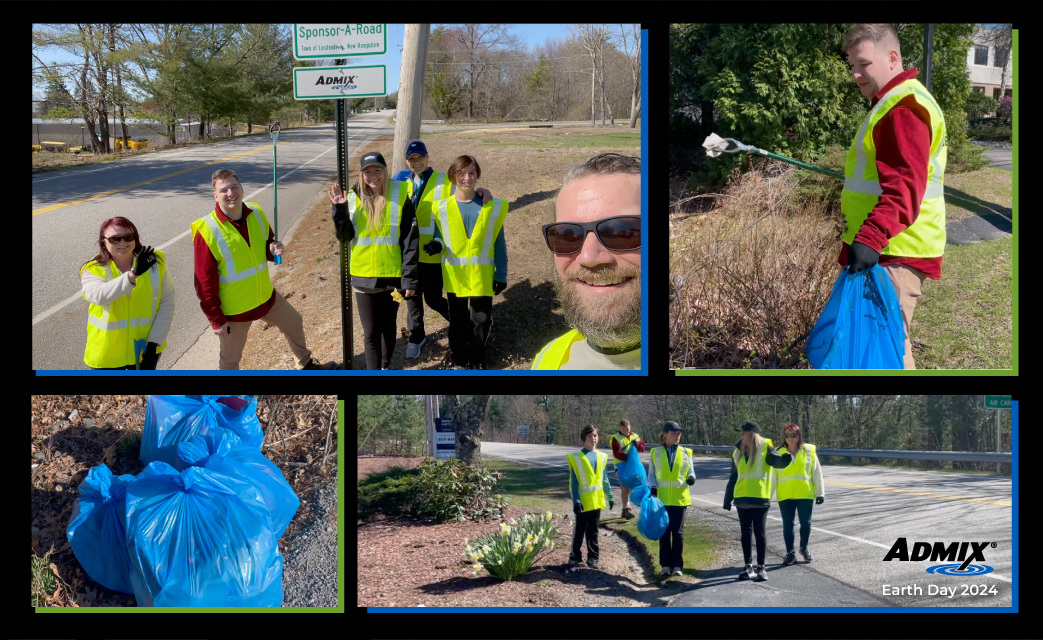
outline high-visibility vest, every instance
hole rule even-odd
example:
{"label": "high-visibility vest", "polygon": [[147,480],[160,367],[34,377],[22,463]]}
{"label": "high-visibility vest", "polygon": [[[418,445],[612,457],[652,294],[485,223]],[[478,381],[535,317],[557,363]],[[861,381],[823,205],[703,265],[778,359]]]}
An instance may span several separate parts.
{"label": "high-visibility vest", "polygon": [[845,168],[845,184],[841,196],[841,208],[846,223],[841,238],[850,244],[866,218],[878,202],[882,191],[877,170],[873,130],[879,121],[904,98],[911,96],[929,113],[931,124],[931,142],[926,191],[920,205],[920,212],[914,223],[889,241],[881,252],[886,255],[929,258],[943,256],[946,239],[946,222],[943,192],[943,177],[947,156],[946,133],[944,116],[938,104],[924,86],[914,79],[909,79],[888,91],[872,108],[863,122],[848,152]]}
{"label": "high-visibility vest", "polygon": [[597,469],[592,468],[585,454],[581,451],[568,454],[569,465],[576,477],[578,482],[582,512],[605,508],[605,498],[602,483],[602,479],[607,462],[607,454],[600,452],[595,452],[597,459]]}
{"label": "high-visibility vest", "polygon": [[[441,172],[432,172],[427,182],[416,207],[416,216],[419,232],[419,244],[421,248],[432,241],[435,225],[433,212],[435,203],[443,199],[448,198],[455,193],[455,186],[449,181],[447,173]],[[442,254],[429,255],[421,249],[419,256],[419,262],[436,264],[441,262]],[[411,189],[413,188],[410,180]]]}
{"label": "high-visibility vest", "polygon": [[[156,265],[137,279],[130,297],[124,296],[106,305],[90,304],[89,309],[86,346],[83,361],[91,368],[115,368],[136,364],[134,340],[147,340],[156,316],[162,294],[161,285],[166,272],[164,252],[156,250],[154,254],[156,258]],[[84,268],[93,274],[110,281],[122,275],[114,261],[110,259],[105,267],[91,260]],[[163,352],[167,345],[165,341],[157,349],[157,353]]]}
{"label": "high-visibility vest", "polygon": [[585,339],[579,331],[574,329],[544,346],[535,357],[530,370],[557,370],[569,361],[570,348],[575,343]]}
{"label": "high-visibility vest", "polygon": [[[624,436],[619,433],[612,434],[610,437],[610,448],[611,446],[611,441],[616,440],[620,442],[620,449],[625,453],[629,444],[640,439],[639,435],[632,431],[629,437]],[[613,456],[613,466],[618,465],[619,461]]]}
{"label": "high-visibility vest", "polygon": [[777,476],[776,483],[776,496],[779,501],[790,499],[807,499],[816,497],[815,492],[812,473],[816,462],[816,446],[805,443],[798,451],[789,465],[782,469],[774,469]]}
{"label": "high-visibility vest", "polygon": [[449,197],[437,203],[435,221],[443,240],[443,256],[442,261],[443,285],[446,291],[461,297],[493,296],[492,286],[495,268],[494,253],[494,243],[503,226],[508,209],[508,203],[495,197],[484,205],[469,238],[455,197]]}
{"label": "high-visibility vest", "polygon": [[369,213],[353,190],[349,190],[347,200],[349,214],[354,230],[354,237],[351,242],[351,265],[350,272],[352,276],[372,278],[387,277],[402,278],[402,252],[400,246],[400,227],[403,204],[409,199],[409,183],[390,179],[386,189],[386,204],[381,217],[381,225],[374,232],[369,229]]}
{"label": "high-visibility vest", "polygon": [[222,312],[226,315],[234,315],[249,311],[267,302],[273,294],[273,288],[269,277],[267,261],[267,242],[270,226],[264,212],[256,202],[244,202],[253,211],[247,218],[248,243],[230,221],[221,222],[214,210],[191,224],[193,243],[197,234],[201,235],[208,246],[217,263],[219,278],[219,294]]}
{"label": "high-visibility vest", "polygon": [[669,467],[669,456],[665,445],[652,450],[652,455],[655,459],[655,469],[657,489],[657,496],[665,505],[684,506],[691,504],[689,487],[686,482],[686,474],[692,454],[691,450],[681,446],[677,448],[674,458],[674,467]]}
{"label": "high-visibility vest", "polygon": [[741,449],[734,449],[733,454],[733,460],[738,470],[738,477],[733,494],[734,498],[744,497],[770,499],[770,468],[766,461],[767,446],[773,446],[771,439],[763,438],[761,447],[753,453],[748,462],[745,458]]}

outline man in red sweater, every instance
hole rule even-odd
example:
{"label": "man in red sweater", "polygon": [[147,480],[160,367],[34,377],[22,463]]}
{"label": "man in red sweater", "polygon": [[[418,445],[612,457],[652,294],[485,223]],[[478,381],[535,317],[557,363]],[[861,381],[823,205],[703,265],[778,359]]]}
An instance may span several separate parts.
{"label": "man in red sweater", "polygon": [[871,109],[859,130],[847,155],[842,203],[845,225],[839,262],[855,273],[878,264],[886,270],[899,297],[906,332],[904,368],[915,369],[909,336],[911,318],[925,278],[940,279],[945,242],[945,222],[943,180],[946,158],[945,123],[940,107],[924,86],[915,79],[919,69],[903,70],[898,38],[890,24],[855,24],[846,32],[843,44],[854,80],[863,95],[871,100]]}

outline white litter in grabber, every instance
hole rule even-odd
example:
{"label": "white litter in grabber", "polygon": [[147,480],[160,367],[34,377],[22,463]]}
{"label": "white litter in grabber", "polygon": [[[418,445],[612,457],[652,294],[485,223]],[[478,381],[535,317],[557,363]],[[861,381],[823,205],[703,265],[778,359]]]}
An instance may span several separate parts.
{"label": "white litter in grabber", "polygon": [[[810,165],[794,159],[776,154],[751,145],[746,145],[733,138],[722,138],[715,133],[711,133],[704,141],[702,146],[706,149],[707,155],[712,158],[717,158],[723,153],[736,153],[742,151],[748,151],[783,161],[801,167],[843,179],[843,175],[835,172]],[[729,144],[734,144],[736,148],[728,149]]]}

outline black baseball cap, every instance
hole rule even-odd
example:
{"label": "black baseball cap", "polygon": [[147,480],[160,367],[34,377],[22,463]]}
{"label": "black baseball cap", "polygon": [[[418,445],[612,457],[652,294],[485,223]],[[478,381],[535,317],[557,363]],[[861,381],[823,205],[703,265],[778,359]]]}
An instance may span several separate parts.
{"label": "black baseball cap", "polygon": [[761,433],[761,429],[756,422],[746,422],[740,427],[735,430],[740,431],[750,431],[754,433]]}
{"label": "black baseball cap", "polygon": [[372,166],[379,166],[386,169],[387,167],[386,163],[382,155],[378,152],[369,152],[364,154],[361,159],[361,165],[360,170]]}

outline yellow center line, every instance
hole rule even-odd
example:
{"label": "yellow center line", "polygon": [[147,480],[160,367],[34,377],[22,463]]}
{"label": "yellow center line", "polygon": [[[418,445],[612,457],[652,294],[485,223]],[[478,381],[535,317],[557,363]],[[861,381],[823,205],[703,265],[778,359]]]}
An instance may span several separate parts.
{"label": "yellow center line", "polygon": [[[273,147],[271,145],[260,148],[210,162],[199,165],[126,186],[102,192],[86,198],[59,203],[39,209],[33,211],[33,216],[48,212],[68,206],[76,205],[158,181],[193,171],[203,167],[231,160],[265,150]],[[280,145],[289,143],[293,141],[282,141],[278,144]]]}
{"label": "yellow center line", "polygon": [[991,499],[966,497],[903,489],[891,488],[830,481],[826,485],[865,489],[896,493],[903,493],[921,496],[951,500],[955,500],[984,503],[993,505],[1011,507],[1012,503],[1008,501],[992,500]]}

